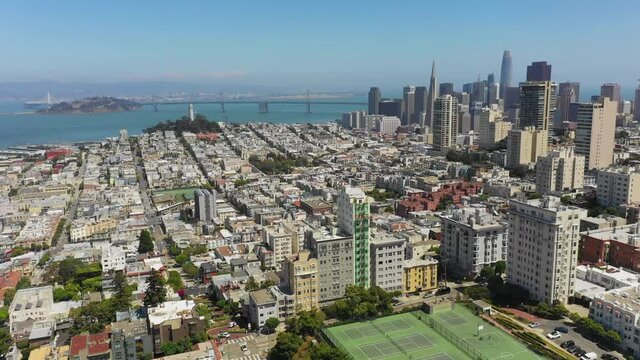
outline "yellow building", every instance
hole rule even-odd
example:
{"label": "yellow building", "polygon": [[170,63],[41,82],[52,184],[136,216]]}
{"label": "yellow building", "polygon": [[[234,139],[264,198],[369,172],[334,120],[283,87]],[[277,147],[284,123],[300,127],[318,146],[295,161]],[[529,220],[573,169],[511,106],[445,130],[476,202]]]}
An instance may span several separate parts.
{"label": "yellow building", "polygon": [[438,261],[432,258],[428,258],[424,260],[408,260],[404,262],[403,289],[403,293],[410,293],[435,289],[438,283],[437,274]]}
{"label": "yellow building", "polygon": [[310,252],[305,250],[295,254],[285,257],[283,269],[285,280],[295,298],[296,306],[296,311],[305,310],[310,310],[314,308],[318,308],[319,292],[319,281],[318,276],[319,264],[318,259],[310,257]]}

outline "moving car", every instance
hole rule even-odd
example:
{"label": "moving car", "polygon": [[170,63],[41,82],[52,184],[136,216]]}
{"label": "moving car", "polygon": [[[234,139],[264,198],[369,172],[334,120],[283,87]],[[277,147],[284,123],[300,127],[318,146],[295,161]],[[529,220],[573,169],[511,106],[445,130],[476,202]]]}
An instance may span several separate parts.
{"label": "moving car", "polygon": [[230,337],[230,333],[228,332],[223,332],[218,335],[221,337],[228,338]]}
{"label": "moving car", "polygon": [[451,291],[450,287],[445,287],[443,288],[439,288],[436,293],[435,295],[438,296],[442,295],[449,294]]}
{"label": "moving car", "polygon": [[561,335],[558,331],[554,331],[548,334],[547,335],[548,338],[554,340],[552,339],[557,339],[561,337]]}
{"label": "moving car", "polygon": [[542,325],[538,322],[532,322],[531,324],[530,322],[528,326],[531,328],[537,328],[541,326]]}
{"label": "moving car", "polygon": [[246,344],[242,344],[240,347],[243,352],[248,350],[248,348]]}

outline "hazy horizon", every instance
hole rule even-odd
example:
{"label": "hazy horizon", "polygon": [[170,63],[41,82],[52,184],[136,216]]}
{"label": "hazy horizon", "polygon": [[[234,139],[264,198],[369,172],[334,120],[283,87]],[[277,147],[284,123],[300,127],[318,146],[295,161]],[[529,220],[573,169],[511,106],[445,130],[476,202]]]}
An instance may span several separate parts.
{"label": "hazy horizon", "polygon": [[196,1],[169,7],[165,1],[112,1],[104,3],[28,1],[0,3],[0,39],[4,49],[0,64],[0,83],[53,81],[70,84],[150,83],[155,82],[177,83],[216,88],[222,87],[289,92],[311,91],[362,92],[374,85],[399,94],[403,85],[427,85],[432,59],[436,61],[438,81],[454,83],[456,89],[492,72],[499,78],[502,51],[509,49],[513,57],[513,82],[523,81],[527,64],[544,59],[553,65],[552,78],[556,82],[579,81],[584,88],[596,88],[604,82],[620,83],[626,93],[636,87],[640,72],[640,48],[633,43],[637,26],[635,16],[640,10],[640,2],[628,0],[606,6],[590,1],[541,1],[531,4],[511,1],[479,2],[423,2],[419,1],[350,3],[327,1],[312,3],[285,1],[269,4],[255,1],[211,3]]}

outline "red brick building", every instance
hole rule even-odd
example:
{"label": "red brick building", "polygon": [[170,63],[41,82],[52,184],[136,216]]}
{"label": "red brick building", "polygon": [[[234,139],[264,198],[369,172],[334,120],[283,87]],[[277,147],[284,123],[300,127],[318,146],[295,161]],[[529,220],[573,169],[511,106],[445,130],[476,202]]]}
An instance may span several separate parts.
{"label": "red brick building", "polygon": [[633,271],[640,271],[640,224],[633,224],[627,226],[590,231],[583,233],[580,245],[580,261],[584,263],[601,264],[605,263],[617,267],[621,267],[629,269]]}
{"label": "red brick building", "polygon": [[396,209],[396,215],[404,217],[407,217],[410,212],[422,211],[424,210],[435,211],[442,200],[449,197],[454,204],[458,204],[463,196],[468,196],[477,194],[482,187],[482,183],[476,182],[468,182],[456,182],[442,185],[438,191],[434,192],[423,192],[411,195],[397,203]]}

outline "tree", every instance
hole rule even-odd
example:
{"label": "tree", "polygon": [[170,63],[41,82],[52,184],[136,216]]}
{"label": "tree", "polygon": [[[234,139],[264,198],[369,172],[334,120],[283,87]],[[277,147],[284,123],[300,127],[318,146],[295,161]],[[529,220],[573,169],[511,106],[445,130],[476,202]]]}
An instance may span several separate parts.
{"label": "tree", "polygon": [[254,291],[259,289],[260,287],[260,286],[251,275],[248,279],[246,284],[245,285],[245,290],[248,291]]}
{"label": "tree", "polygon": [[154,250],[154,245],[153,238],[148,230],[144,229],[146,230],[142,230],[140,236],[138,237],[139,243],[138,249],[138,253],[141,254],[150,252]]}
{"label": "tree", "polygon": [[503,260],[499,260],[501,261],[497,261],[494,265],[495,274],[501,275],[505,273],[506,269],[507,266],[505,261]]}
{"label": "tree", "polygon": [[127,287],[128,283],[126,277],[122,271],[116,271],[113,282],[114,288],[113,294],[114,304],[115,310],[125,310],[130,307],[131,299],[131,293]]}
{"label": "tree", "polygon": [[188,261],[189,261],[190,257],[184,252],[181,253],[181,254],[175,257],[175,260],[177,264],[182,265]]}
{"label": "tree", "polygon": [[493,267],[488,265],[486,265],[481,269],[479,277],[481,281],[485,281],[489,279],[491,276],[495,274],[495,271]]}
{"label": "tree", "polygon": [[66,258],[59,263],[58,268],[58,275],[56,278],[56,282],[65,284],[71,281],[75,277],[78,270],[82,265],[82,263],[79,259],[71,258]]}
{"label": "tree", "polygon": [[5,291],[3,300],[5,305],[10,305],[17,291],[15,288],[9,288]]}
{"label": "tree", "polygon": [[265,321],[265,326],[271,334],[276,328],[277,328],[280,323],[280,322],[277,318],[271,317]]}
{"label": "tree", "polygon": [[316,345],[312,346],[310,350],[311,360],[348,360],[351,358],[345,352],[337,348],[332,347],[325,342],[321,342]]}
{"label": "tree", "polygon": [[315,336],[320,333],[323,326],[323,322],[326,317],[322,311],[315,308],[307,311],[299,311],[295,317],[287,318],[285,322],[287,327],[287,331],[297,334],[304,337],[309,336]]}
{"label": "tree", "polygon": [[13,342],[12,338],[10,334],[7,329],[1,328],[0,329],[0,355],[4,356],[9,350],[12,346]]}
{"label": "tree", "polygon": [[184,287],[184,285],[182,279],[180,275],[177,271],[169,271],[168,274],[167,284],[172,287],[173,291],[177,292]]}
{"label": "tree", "polygon": [[276,345],[269,351],[268,358],[270,360],[291,360],[296,353],[303,342],[303,341],[298,335],[286,332],[278,333]]}
{"label": "tree", "polygon": [[151,274],[147,280],[147,288],[143,302],[145,306],[149,307],[153,307],[165,301],[166,297],[166,290],[159,272],[152,268]]}

